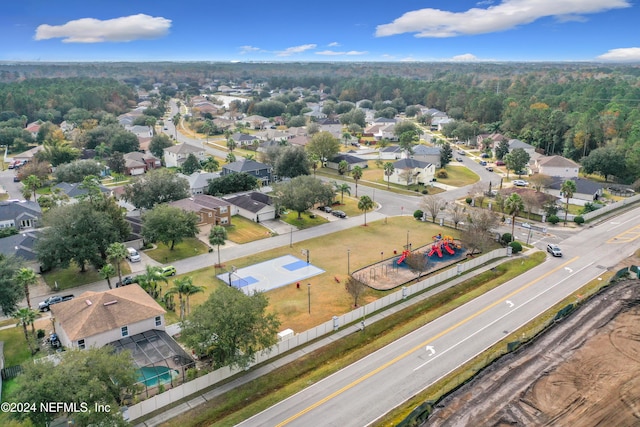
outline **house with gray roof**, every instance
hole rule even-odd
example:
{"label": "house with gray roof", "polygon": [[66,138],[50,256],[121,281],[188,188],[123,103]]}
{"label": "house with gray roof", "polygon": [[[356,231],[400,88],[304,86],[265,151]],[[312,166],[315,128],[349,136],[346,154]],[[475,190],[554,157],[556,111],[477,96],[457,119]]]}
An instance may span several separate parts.
{"label": "house with gray roof", "polygon": [[210,181],[216,179],[220,177],[220,173],[214,172],[195,172],[190,175],[178,174],[180,176],[186,179],[189,183],[190,193],[193,195],[204,194],[207,188]]}
{"label": "house with gray roof", "polygon": [[403,153],[402,148],[396,145],[392,145],[394,146],[389,146],[379,149],[379,155],[380,159],[385,160],[397,160],[401,158]]}
{"label": "house with gray roof", "polygon": [[394,163],[394,171],[392,175],[388,177],[388,182],[407,186],[413,184],[427,184],[433,181],[435,174],[435,166],[429,162],[408,158],[399,160]]}
{"label": "house with gray roof", "polygon": [[413,154],[409,155],[410,158],[431,163],[438,169],[441,167],[441,148],[428,146],[420,144],[413,147]]}
{"label": "house with gray roof", "polygon": [[35,228],[38,227],[42,217],[42,212],[38,203],[33,201],[28,201],[8,201],[0,202],[0,228],[6,228],[13,227],[19,230]]}
{"label": "house with gray roof", "polygon": [[225,176],[234,173],[246,173],[257,178],[261,185],[267,185],[272,182],[272,167],[269,165],[252,160],[248,160],[244,159],[244,160],[233,162],[222,166],[221,176]]}
{"label": "house with gray roof", "polygon": [[[72,183],[62,182],[55,185],[54,188],[57,188],[68,197],[70,201],[76,200],[78,197],[86,195],[89,191],[81,187],[82,183]],[[109,188],[99,184],[99,188],[102,193],[107,196],[113,196],[113,190]]]}
{"label": "house with gray roof", "polygon": [[255,142],[259,142],[259,138],[257,136],[244,133],[235,133],[231,135],[231,139],[239,146],[241,147],[250,146]]}
{"label": "house with gray roof", "polygon": [[348,154],[338,154],[330,160],[326,162],[326,167],[333,169],[338,170],[340,162],[345,161],[348,165],[348,171],[352,171],[354,167],[359,166],[362,168],[368,168],[367,160]]}
{"label": "house with gray roof", "polygon": [[8,256],[13,255],[25,261],[29,267],[37,271],[41,268],[35,250],[36,243],[40,232],[39,230],[25,230],[15,235],[6,237],[0,239],[0,255]]}
{"label": "house with gray roof", "polygon": [[263,193],[255,191],[246,193],[230,195],[223,198],[231,204],[232,215],[239,215],[257,223],[268,220],[275,219],[276,215],[276,211],[275,207],[271,205],[271,200],[269,196]]}
{"label": "house with gray roof", "polygon": [[533,173],[538,173],[550,176],[568,178],[577,178],[579,174],[580,165],[579,165],[571,160],[561,156],[542,156],[536,159],[532,169]]}
{"label": "house with gray roof", "polygon": [[[571,178],[570,180],[574,181],[576,185],[576,190],[570,200],[570,203],[575,204],[584,205],[585,202],[591,202],[599,199],[603,193],[603,186],[597,182],[580,178]],[[569,179],[564,177],[552,177],[552,183],[546,187],[545,191],[554,196],[564,199],[564,195],[561,191],[562,184]]]}
{"label": "house with gray roof", "polygon": [[182,165],[188,156],[190,154],[194,154],[198,161],[205,161],[206,155],[204,148],[185,143],[181,143],[164,149],[163,152],[166,167],[178,167]]}

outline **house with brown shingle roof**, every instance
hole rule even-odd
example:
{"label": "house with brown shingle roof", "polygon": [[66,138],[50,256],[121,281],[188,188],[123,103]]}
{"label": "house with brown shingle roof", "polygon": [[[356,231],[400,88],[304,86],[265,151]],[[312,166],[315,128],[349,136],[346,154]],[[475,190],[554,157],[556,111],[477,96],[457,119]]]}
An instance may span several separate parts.
{"label": "house with brown shingle roof", "polygon": [[199,219],[198,226],[210,224],[227,226],[225,225],[231,225],[231,205],[228,201],[215,197],[203,194],[198,194],[191,197],[170,202],[171,206],[179,207],[185,211],[195,213]]}
{"label": "house with brown shingle roof", "polygon": [[554,156],[545,156],[536,159],[532,171],[538,173],[554,177],[571,178],[577,178],[579,174],[579,170],[580,166],[578,164],[571,160],[561,156],[556,155]]}
{"label": "house with brown shingle roof", "polygon": [[100,347],[126,337],[152,330],[165,330],[164,309],[137,284],[133,284],[101,292],[87,291],[71,300],[56,304],[51,306],[51,313],[54,320],[54,329],[63,345],[68,348],[75,348],[82,349],[92,347]]}

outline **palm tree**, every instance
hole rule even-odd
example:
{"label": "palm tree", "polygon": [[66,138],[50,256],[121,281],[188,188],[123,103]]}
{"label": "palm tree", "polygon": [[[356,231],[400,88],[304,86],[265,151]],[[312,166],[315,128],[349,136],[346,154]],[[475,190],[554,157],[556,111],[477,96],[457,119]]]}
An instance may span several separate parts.
{"label": "palm tree", "polygon": [[[121,266],[120,263],[126,258],[127,254],[127,249],[124,244],[119,242],[111,243],[107,248],[107,259],[115,264],[118,275],[119,281],[122,282]],[[110,283],[109,286],[111,288]]]}
{"label": "palm tree", "polygon": [[318,167],[319,157],[317,154],[311,154],[309,157],[309,161],[313,170],[314,175],[314,179],[316,176],[316,171]]}
{"label": "palm tree", "polygon": [[37,176],[33,175],[30,175],[22,181],[25,188],[26,188],[31,192],[32,192],[34,197],[34,201],[37,201],[37,197],[36,190],[42,186],[42,182],[41,181]]}
{"label": "palm tree", "polygon": [[107,282],[109,289],[113,289],[111,284],[110,279],[115,273],[115,269],[112,264],[108,263],[107,262],[99,271],[99,273],[102,278],[107,280]]}
{"label": "palm tree", "polygon": [[229,138],[227,141],[227,147],[231,153],[232,153],[234,149],[235,149],[237,145],[234,139],[233,138]]}
{"label": "palm tree", "polygon": [[210,172],[214,172],[220,169],[220,165],[217,159],[216,160],[213,156],[210,156],[202,163],[202,167],[205,171]]}
{"label": "palm tree", "polygon": [[334,184],[335,189],[341,193],[341,204],[344,204],[344,194],[350,195],[350,187],[349,185],[345,183],[339,184],[335,181],[333,181],[333,186]]}
{"label": "palm tree", "polygon": [[236,161],[236,157],[235,157],[234,153],[231,152],[227,154],[226,158],[226,162],[228,163],[232,163]]}
{"label": "palm tree", "polygon": [[561,192],[565,198],[566,202],[565,207],[565,213],[564,224],[566,227],[569,206],[569,202],[577,190],[575,181],[571,180],[567,180],[562,183],[561,188]]}
{"label": "palm tree", "polygon": [[524,204],[522,198],[516,193],[512,193],[505,201],[505,208],[509,214],[512,218],[512,229],[511,236],[512,236],[511,240],[514,241],[514,236],[515,218],[520,212],[524,210]]}
{"label": "palm tree", "polygon": [[342,137],[345,142],[345,144],[346,146],[348,142],[352,137],[352,135],[348,132],[343,132]]}
{"label": "palm tree", "polygon": [[358,204],[358,208],[362,211],[364,212],[364,226],[368,225],[367,224],[366,219],[366,212],[374,207],[374,203],[370,197],[366,195],[363,195],[359,200]]}
{"label": "palm tree", "polygon": [[38,281],[36,273],[30,268],[20,268],[16,273],[14,278],[18,284],[22,286],[27,304],[28,308],[31,309],[29,285],[35,285]]}
{"label": "palm tree", "polygon": [[36,351],[33,345],[33,337],[30,338],[28,333],[27,326],[30,324],[32,328],[32,334],[35,334],[34,325],[35,320],[37,317],[37,313],[33,310],[29,308],[21,308],[14,313],[14,318],[18,320],[17,326],[22,326],[26,341],[33,356],[36,352]]}
{"label": "palm tree", "polygon": [[216,245],[218,252],[218,265],[216,266],[221,266],[220,253],[220,245],[225,245],[225,241],[227,238],[227,232],[225,228],[221,226],[215,226],[211,228],[209,236],[209,241],[211,245]]}
{"label": "palm tree", "polygon": [[177,294],[178,295],[180,311],[180,319],[183,320],[186,314],[186,309],[185,296],[188,291],[188,289],[192,284],[192,277],[188,276],[187,277],[175,279],[173,287],[168,290],[165,294],[165,297],[171,295]]}
{"label": "palm tree", "polygon": [[393,163],[389,162],[385,162],[383,166],[384,170],[384,173],[387,178],[388,184],[388,190],[389,188],[390,180],[390,176],[394,173],[395,169]]}
{"label": "palm tree", "polygon": [[138,283],[152,298],[156,299],[160,296],[161,292],[158,282],[168,283],[167,279],[161,272],[161,268],[157,266],[147,265],[143,274],[137,276]]}
{"label": "palm tree", "polygon": [[357,195],[358,181],[362,178],[363,172],[362,168],[359,166],[355,166],[351,172],[353,178],[355,182],[355,195],[356,199],[358,197]]}

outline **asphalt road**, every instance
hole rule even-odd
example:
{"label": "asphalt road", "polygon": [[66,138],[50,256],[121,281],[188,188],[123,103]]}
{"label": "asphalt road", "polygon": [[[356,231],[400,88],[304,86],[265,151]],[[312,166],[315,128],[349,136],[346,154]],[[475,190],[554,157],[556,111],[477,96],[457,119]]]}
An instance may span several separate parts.
{"label": "asphalt road", "polygon": [[640,207],[572,236],[563,242],[564,258],[548,258],[543,264],[498,288],[483,295],[412,333],[240,424],[244,426],[300,426],[317,425],[319,419],[324,426],[359,426],[368,425],[521,326],[527,323],[589,281],[594,279],[640,248]]}

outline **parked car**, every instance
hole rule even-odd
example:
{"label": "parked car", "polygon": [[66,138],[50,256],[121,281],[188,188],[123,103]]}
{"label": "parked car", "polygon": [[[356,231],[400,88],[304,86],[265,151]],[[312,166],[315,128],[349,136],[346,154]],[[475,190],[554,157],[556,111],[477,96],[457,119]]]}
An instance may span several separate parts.
{"label": "parked car", "polygon": [[481,158],[488,158],[490,157],[489,154],[485,153],[482,153],[481,156]]}
{"label": "parked car", "polygon": [[547,246],[547,251],[555,257],[562,257],[562,252],[559,246],[558,246],[554,244],[550,244],[548,245]]}
{"label": "parked car", "polygon": [[503,161],[499,160],[495,162],[496,166],[505,166],[505,162]]}
{"label": "parked car", "polygon": [[134,278],[130,276],[125,276],[122,280],[122,282],[118,281],[117,283],[116,281],[116,288],[129,285],[135,283],[137,283],[136,282]]}
{"label": "parked car", "polygon": [[462,156],[465,156],[466,154],[466,152],[462,150],[458,150],[458,152],[457,153]]}
{"label": "parked car", "polygon": [[17,175],[16,174],[13,178],[13,182],[20,182],[19,176]]}
{"label": "parked car", "polygon": [[161,268],[160,273],[162,276],[167,277],[176,275],[176,269],[174,266],[170,265]]}
{"label": "parked car", "polygon": [[141,261],[141,257],[137,250],[131,247],[126,248],[127,253],[126,258],[131,262],[137,262]]}
{"label": "parked car", "polygon": [[494,170],[494,168],[490,166],[486,167],[486,170],[490,172],[493,172]]}
{"label": "parked car", "polygon": [[329,206],[321,206],[319,209],[324,212],[329,213],[333,212],[332,211],[332,208]]}
{"label": "parked car", "polygon": [[518,179],[511,182],[516,186],[518,186],[523,187],[528,185],[528,182],[523,180]]}
{"label": "parked car", "polygon": [[478,163],[482,166],[487,166],[487,162],[485,161],[481,161]]}
{"label": "parked car", "polygon": [[461,162],[463,162],[462,158],[458,157],[457,156],[456,161]]}
{"label": "parked car", "polygon": [[346,218],[346,213],[340,210],[334,210],[330,213],[335,216],[341,218]]}
{"label": "parked car", "polygon": [[54,295],[49,297],[43,301],[39,303],[39,310],[42,312],[50,310],[50,306],[55,304],[73,299],[75,295],[69,294],[71,295],[63,295],[65,296],[58,295]]}

